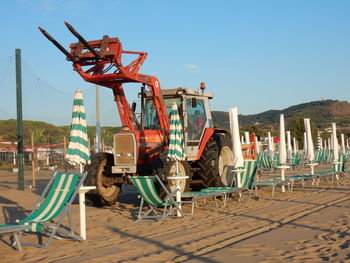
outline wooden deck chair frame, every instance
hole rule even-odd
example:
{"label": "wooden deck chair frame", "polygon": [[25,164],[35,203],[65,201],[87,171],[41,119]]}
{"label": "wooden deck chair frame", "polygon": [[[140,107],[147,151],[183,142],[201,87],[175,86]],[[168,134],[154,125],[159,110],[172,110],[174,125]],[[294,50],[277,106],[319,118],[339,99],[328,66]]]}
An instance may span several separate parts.
{"label": "wooden deck chair frame", "polygon": [[[0,234],[5,233],[10,234],[12,229],[15,240],[12,246],[16,245],[20,251],[22,245],[27,246],[33,246],[47,248],[51,242],[53,238],[60,239],[65,239],[82,241],[81,237],[75,233],[72,219],[70,211],[70,207],[76,196],[86,177],[87,173],[61,173],[55,172],[39,198],[35,204],[33,209],[27,217],[21,220],[17,220],[19,225],[6,225],[0,227]],[[40,233],[49,236],[45,243],[41,244],[29,243],[23,243],[20,241],[24,231]],[[68,216],[69,230],[65,229],[61,226],[63,220],[66,215]],[[57,218],[57,222],[53,221]]]}
{"label": "wooden deck chair frame", "polygon": [[[175,211],[179,211],[182,217],[184,217],[183,213],[179,206],[183,202],[177,203],[174,198],[176,194],[176,191],[170,193],[164,184],[158,176],[159,175],[153,176],[128,176],[136,188],[138,192],[141,197],[140,205],[137,218],[135,222],[139,222],[143,219],[157,219],[162,220],[164,219]],[[165,198],[160,197],[159,193],[158,193],[154,183],[155,179],[163,189],[166,194]],[[162,216],[157,212],[157,208],[163,208]],[[149,209],[143,214],[143,209],[146,203]],[[153,215],[149,214],[153,213]]]}

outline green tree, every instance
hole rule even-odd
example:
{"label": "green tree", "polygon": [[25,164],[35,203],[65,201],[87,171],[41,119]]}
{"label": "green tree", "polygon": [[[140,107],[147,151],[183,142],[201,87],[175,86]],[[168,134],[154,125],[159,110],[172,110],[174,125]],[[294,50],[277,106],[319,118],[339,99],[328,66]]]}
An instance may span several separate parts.
{"label": "green tree", "polygon": [[34,136],[34,141],[35,145],[42,145],[47,144],[48,140],[48,138],[45,134],[45,128],[39,128],[32,130],[33,138]]}
{"label": "green tree", "polygon": [[[295,137],[297,141],[298,141],[300,146],[303,145],[304,141],[304,135],[305,129],[304,118],[303,118],[299,116],[295,116],[291,118],[288,125],[287,126],[287,130],[290,130],[291,132],[291,137]],[[317,140],[318,130],[315,123],[311,121],[310,120],[311,128],[311,132],[314,145],[315,147]]]}

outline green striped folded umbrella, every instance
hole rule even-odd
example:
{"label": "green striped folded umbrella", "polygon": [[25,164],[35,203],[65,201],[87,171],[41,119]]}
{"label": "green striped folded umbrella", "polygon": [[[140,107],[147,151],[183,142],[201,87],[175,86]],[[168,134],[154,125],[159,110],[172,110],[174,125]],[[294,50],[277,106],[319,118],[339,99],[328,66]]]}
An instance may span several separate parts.
{"label": "green striped folded umbrella", "polygon": [[185,160],[186,156],[185,154],[184,141],[184,137],[183,130],[181,122],[178,111],[178,107],[175,101],[172,105],[170,116],[170,129],[169,144],[168,155],[167,155],[170,159],[178,161]]}
{"label": "green striped folded umbrella", "polygon": [[90,154],[88,146],[87,127],[85,111],[82,92],[78,89],[76,89],[73,105],[72,122],[70,128],[70,132],[69,143],[67,151],[65,158],[67,159],[70,164],[75,165],[82,164],[86,164],[90,163]]}

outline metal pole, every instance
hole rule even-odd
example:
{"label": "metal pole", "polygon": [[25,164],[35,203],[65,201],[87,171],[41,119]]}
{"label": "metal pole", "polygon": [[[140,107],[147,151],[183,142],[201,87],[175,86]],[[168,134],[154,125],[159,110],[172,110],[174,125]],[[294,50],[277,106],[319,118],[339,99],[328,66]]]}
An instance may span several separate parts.
{"label": "metal pole", "polygon": [[35,135],[31,134],[31,141],[32,157],[32,187],[34,188],[36,187],[35,170],[35,154],[34,143],[35,145],[34,140],[34,136]]}
{"label": "metal pole", "polygon": [[99,96],[99,87],[100,86],[96,85],[96,143],[95,152],[101,152],[101,135],[100,118],[100,113]]}
{"label": "metal pole", "polygon": [[67,140],[65,135],[63,139],[64,139],[64,168],[66,174],[67,172],[67,162],[65,157],[67,153]]}
{"label": "metal pole", "polygon": [[16,71],[16,92],[17,114],[17,143],[18,149],[17,153],[18,167],[18,189],[20,190],[24,190],[24,174],[23,155],[24,157],[23,148],[23,125],[22,102],[22,87],[21,64],[21,50],[19,49],[15,49]]}

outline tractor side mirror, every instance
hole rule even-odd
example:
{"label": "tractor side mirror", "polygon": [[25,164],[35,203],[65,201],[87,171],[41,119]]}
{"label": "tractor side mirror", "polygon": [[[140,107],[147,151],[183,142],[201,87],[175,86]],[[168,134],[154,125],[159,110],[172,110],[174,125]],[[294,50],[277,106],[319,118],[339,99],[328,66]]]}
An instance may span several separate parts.
{"label": "tractor side mirror", "polygon": [[133,102],[132,105],[131,109],[132,107],[132,112],[135,112],[136,110],[136,102]]}
{"label": "tractor side mirror", "polygon": [[191,99],[191,106],[192,108],[196,108],[197,106],[197,101],[195,97]]}

